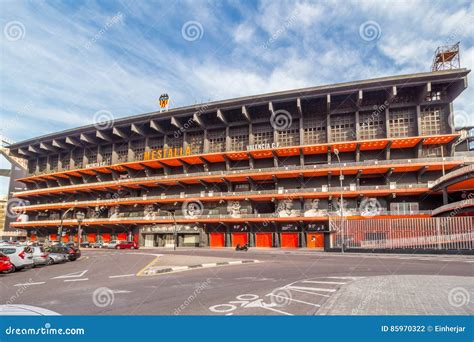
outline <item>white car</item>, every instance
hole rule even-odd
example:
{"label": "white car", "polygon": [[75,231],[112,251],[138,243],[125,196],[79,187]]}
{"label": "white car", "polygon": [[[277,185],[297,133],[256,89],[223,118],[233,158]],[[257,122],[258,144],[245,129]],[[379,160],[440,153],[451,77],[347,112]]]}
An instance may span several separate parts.
{"label": "white car", "polygon": [[24,268],[30,268],[34,267],[33,251],[32,247],[28,246],[16,245],[0,245],[0,252],[6,255],[10,258],[10,262],[14,265],[10,272],[14,272],[14,271],[23,269]]}
{"label": "white car", "polygon": [[106,243],[106,247],[104,243],[104,248],[115,249],[117,245],[118,244],[122,241],[118,240],[113,240],[111,241]]}

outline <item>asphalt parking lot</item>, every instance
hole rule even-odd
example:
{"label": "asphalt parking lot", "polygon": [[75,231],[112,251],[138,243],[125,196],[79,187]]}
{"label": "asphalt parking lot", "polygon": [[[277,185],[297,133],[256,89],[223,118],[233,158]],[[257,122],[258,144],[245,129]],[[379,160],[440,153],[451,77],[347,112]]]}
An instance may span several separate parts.
{"label": "asphalt parking lot", "polygon": [[[175,251],[164,249],[117,250],[83,249],[81,258],[77,261],[27,270],[0,276],[0,302],[12,305],[30,305],[65,315],[282,315],[382,314],[473,314],[474,288],[473,276],[474,256],[414,255],[334,254],[306,250],[252,249],[248,252],[236,252],[230,249],[179,249]],[[441,284],[438,288],[432,284]]]}

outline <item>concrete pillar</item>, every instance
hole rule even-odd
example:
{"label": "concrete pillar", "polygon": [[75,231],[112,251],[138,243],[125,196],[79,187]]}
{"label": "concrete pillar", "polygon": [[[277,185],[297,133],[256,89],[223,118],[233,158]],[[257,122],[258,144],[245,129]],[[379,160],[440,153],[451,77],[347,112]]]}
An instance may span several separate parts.
{"label": "concrete pillar", "polygon": [[443,197],[443,205],[445,205],[449,203],[448,194],[446,187],[445,189],[444,187],[442,191]]}
{"label": "concrete pillar", "polygon": [[204,140],[203,149],[203,153],[208,153],[209,151],[209,146],[208,131],[206,128],[204,131]]}
{"label": "concrete pillar", "polygon": [[306,235],[306,234],[303,230],[299,233],[300,237],[300,246],[298,247],[303,247],[303,248],[307,246]]}
{"label": "concrete pillar", "polygon": [[114,164],[118,163],[118,155],[116,149],[116,148],[118,144],[114,143],[112,146],[112,164]]}
{"label": "concrete pillar", "polygon": [[249,237],[249,247],[255,247],[255,232],[254,232],[252,227],[250,228]]}
{"label": "concrete pillar", "polygon": [[354,140],[360,140],[360,125],[359,127],[360,122],[360,118],[359,111],[356,111],[355,114],[355,133]]}
{"label": "concrete pillar", "polygon": [[273,233],[274,241],[274,247],[280,247],[280,242],[278,229],[275,229],[275,232]]}
{"label": "concrete pillar", "polygon": [[390,116],[389,113],[389,109],[387,106],[385,109],[385,119],[386,137],[389,138],[391,137],[391,134],[389,120]]}
{"label": "concrete pillar", "polygon": [[416,118],[417,132],[418,136],[421,136],[423,132],[422,132],[421,115],[421,110],[420,105],[417,105],[416,108]]}

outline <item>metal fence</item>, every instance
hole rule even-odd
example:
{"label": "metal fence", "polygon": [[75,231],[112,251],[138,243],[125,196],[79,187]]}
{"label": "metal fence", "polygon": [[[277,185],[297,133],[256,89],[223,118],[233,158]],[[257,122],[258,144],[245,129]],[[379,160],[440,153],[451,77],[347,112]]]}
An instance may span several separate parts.
{"label": "metal fence", "polygon": [[345,248],[364,249],[429,249],[452,250],[470,250],[474,249],[474,217],[440,217],[438,218],[419,218],[385,219],[349,220],[339,219],[330,220],[330,230],[334,232],[331,237],[331,247],[341,248],[343,243]]}

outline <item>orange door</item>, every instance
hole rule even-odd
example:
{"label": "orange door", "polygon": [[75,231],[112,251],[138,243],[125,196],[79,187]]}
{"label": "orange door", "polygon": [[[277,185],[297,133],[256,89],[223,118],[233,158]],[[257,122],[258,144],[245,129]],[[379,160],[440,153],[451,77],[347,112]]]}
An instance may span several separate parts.
{"label": "orange door", "polygon": [[224,247],[225,245],[225,238],[224,233],[223,233],[213,232],[215,233],[210,233],[210,247]]}
{"label": "orange door", "polygon": [[102,239],[102,241],[105,242],[109,242],[110,240],[111,235],[108,233],[103,233],[102,235],[101,233]]}
{"label": "orange door", "polygon": [[50,238],[49,236],[50,241],[56,241],[57,239],[57,234],[50,234]]}
{"label": "orange door", "polygon": [[117,236],[117,240],[127,240],[127,233],[118,233]]}
{"label": "orange door", "polygon": [[37,236],[35,235],[31,235],[30,237],[30,241],[36,241],[37,240]]}
{"label": "orange door", "polygon": [[96,242],[96,234],[94,233],[88,233],[87,235],[87,239],[89,243],[93,243]]}
{"label": "orange door", "polygon": [[324,248],[324,234],[322,233],[307,233],[307,247],[310,248]]}
{"label": "orange door", "polygon": [[248,243],[248,234],[246,233],[232,233],[232,246],[234,247],[238,244],[240,244],[242,246]]}
{"label": "orange door", "polygon": [[281,233],[281,247],[284,248],[298,248],[298,241],[299,243],[298,235],[300,234],[296,233]]}
{"label": "orange door", "polygon": [[64,235],[66,236],[62,236],[62,242],[66,242],[65,243],[69,242],[69,235]]}
{"label": "orange door", "polygon": [[273,246],[272,239],[272,233],[256,233],[256,247],[271,247]]}

